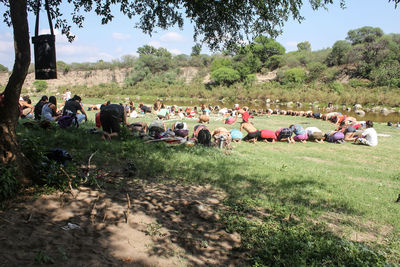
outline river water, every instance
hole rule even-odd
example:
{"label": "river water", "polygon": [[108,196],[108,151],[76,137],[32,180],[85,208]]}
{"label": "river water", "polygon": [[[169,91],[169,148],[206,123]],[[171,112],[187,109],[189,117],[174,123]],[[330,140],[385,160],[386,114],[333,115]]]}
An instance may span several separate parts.
{"label": "river water", "polygon": [[[319,107],[308,104],[304,104],[299,108],[295,103],[289,108],[286,103],[273,103],[268,106],[264,101],[254,101],[252,102],[237,102],[241,107],[246,106],[252,109],[277,109],[285,110],[304,111],[312,110],[314,112],[328,113],[329,112],[325,110],[326,106],[319,105]],[[357,120],[362,121],[370,120],[374,122],[391,122],[395,123],[400,122],[400,112],[392,112],[386,115],[381,112],[365,112],[365,116],[359,116],[355,113],[353,109],[351,111],[347,111],[340,106],[334,105],[335,108],[331,111],[336,111],[349,116],[355,117]],[[214,106],[218,105],[222,108],[225,107],[229,108],[233,108],[235,103],[220,102],[216,101],[211,101],[196,99],[191,100],[171,99],[163,101],[166,105],[177,105],[182,107],[191,106],[201,106],[202,104]]]}

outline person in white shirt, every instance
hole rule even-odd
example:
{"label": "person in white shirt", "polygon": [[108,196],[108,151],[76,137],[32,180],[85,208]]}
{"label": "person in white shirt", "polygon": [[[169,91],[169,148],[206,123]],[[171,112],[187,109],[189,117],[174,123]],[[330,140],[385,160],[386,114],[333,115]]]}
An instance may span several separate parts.
{"label": "person in white shirt", "polygon": [[361,144],[371,146],[377,146],[378,144],[378,140],[377,133],[373,127],[373,122],[369,120],[366,123],[366,130],[364,130],[360,137],[357,138],[354,142],[357,144]]}
{"label": "person in white shirt", "polygon": [[315,127],[307,127],[305,130],[308,136],[308,140],[310,141],[314,141],[318,143],[324,143],[324,141],[323,141],[325,138],[322,132],[319,128]]}

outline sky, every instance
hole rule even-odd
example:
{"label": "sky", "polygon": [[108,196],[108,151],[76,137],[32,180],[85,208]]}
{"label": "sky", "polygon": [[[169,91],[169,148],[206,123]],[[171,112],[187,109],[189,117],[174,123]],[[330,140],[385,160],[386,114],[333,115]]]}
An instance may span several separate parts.
{"label": "sky", "polygon": [[[190,55],[192,48],[195,44],[193,40],[193,25],[186,21],[183,29],[172,28],[155,32],[151,37],[134,28],[134,21],[127,18],[122,14],[115,12],[115,18],[108,25],[102,25],[99,17],[92,13],[87,14],[83,28],[72,27],[72,32],[77,38],[70,44],[65,37],[61,35],[59,31],[55,29],[57,61],[61,60],[67,63],[78,62],[95,62],[99,60],[110,61],[120,59],[124,55],[132,55],[137,56],[137,49],[145,45],[150,45],[157,48],[162,47],[167,49],[173,54],[185,54]],[[286,23],[283,29],[283,34],[275,39],[285,47],[287,52],[297,50],[297,43],[305,41],[310,42],[313,51],[331,47],[336,41],[345,39],[348,31],[366,26],[379,27],[386,33],[400,33],[400,5],[396,10],[393,3],[386,0],[346,0],[346,9],[340,9],[339,0],[335,0],[335,4],[329,6],[327,10],[321,9],[314,12],[306,2],[300,13],[306,18],[302,23],[290,20]],[[12,30],[4,22],[0,22],[0,63],[11,70],[14,62],[14,54]],[[49,28],[46,13],[41,12],[40,17],[41,24],[39,28],[41,33],[49,33]],[[35,17],[32,13],[28,15],[30,35],[34,36]],[[211,54],[207,46],[203,44],[202,53]],[[5,7],[0,3],[0,14],[4,13]]]}

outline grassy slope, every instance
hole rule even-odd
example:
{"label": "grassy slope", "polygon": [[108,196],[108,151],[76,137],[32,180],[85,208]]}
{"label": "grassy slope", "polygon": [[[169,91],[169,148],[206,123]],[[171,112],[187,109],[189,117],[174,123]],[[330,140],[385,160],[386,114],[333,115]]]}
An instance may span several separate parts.
{"label": "grassy slope", "polygon": [[[138,168],[137,178],[142,179],[174,180],[181,183],[210,184],[226,191],[228,211],[222,212],[222,218],[227,222],[228,230],[237,231],[241,234],[244,246],[255,263],[286,265],[299,264],[321,264],[328,260],[331,264],[349,263],[349,255],[354,252],[348,244],[344,245],[341,240],[371,241],[370,244],[375,248],[379,242],[389,261],[399,262],[397,249],[399,245],[396,241],[400,228],[398,213],[399,204],[394,202],[400,192],[400,145],[400,128],[391,128],[382,124],[374,126],[379,133],[391,135],[387,137],[379,137],[379,145],[375,148],[353,145],[349,143],[343,145],[310,143],[304,144],[275,143],[235,144],[231,153],[209,148],[168,147],[162,144],[144,144],[138,140],[129,139],[124,141],[114,140],[110,143],[102,142],[99,136],[87,134],[85,129],[94,125],[82,126],[78,132],[73,135],[71,130],[63,131],[59,129],[45,132],[20,129],[22,136],[34,135],[38,143],[47,148],[62,147],[70,151],[76,162],[85,162],[90,154],[97,150],[101,152],[94,157],[92,162],[98,166],[124,167],[129,161]],[[301,123],[304,127],[316,126],[325,131],[333,129],[333,125],[324,121],[306,118],[283,116],[257,117],[252,120],[258,129],[275,129],[295,123]],[[222,126],[222,121],[211,120],[210,129]],[[140,120],[150,122],[154,117],[148,116],[140,119],[128,119],[132,122]],[[188,121],[191,130],[196,121]],[[90,118],[94,119],[94,112],[90,112]],[[226,128],[240,127],[237,124]],[[336,255],[337,259],[333,260],[331,255]],[[360,262],[350,261],[356,265]],[[291,258],[291,254],[299,254]],[[332,230],[333,234],[326,230]]]}

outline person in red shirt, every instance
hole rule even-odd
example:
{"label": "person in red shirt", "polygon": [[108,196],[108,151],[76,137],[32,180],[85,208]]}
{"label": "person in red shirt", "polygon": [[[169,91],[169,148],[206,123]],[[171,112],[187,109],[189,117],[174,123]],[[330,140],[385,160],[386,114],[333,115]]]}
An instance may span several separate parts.
{"label": "person in red shirt", "polygon": [[260,135],[258,139],[258,141],[270,142],[274,143],[277,139],[277,137],[275,133],[275,131],[266,129],[264,129],[260,131]]}
{"label": "person in red shirt", "polygon": [[244,123],[245,122],[248,123],[249,121],[250,116],[249,112],[244,110],[245,109],[241,109],[238,111],[239,112],[237,113],[242,115],[242,119]]}

